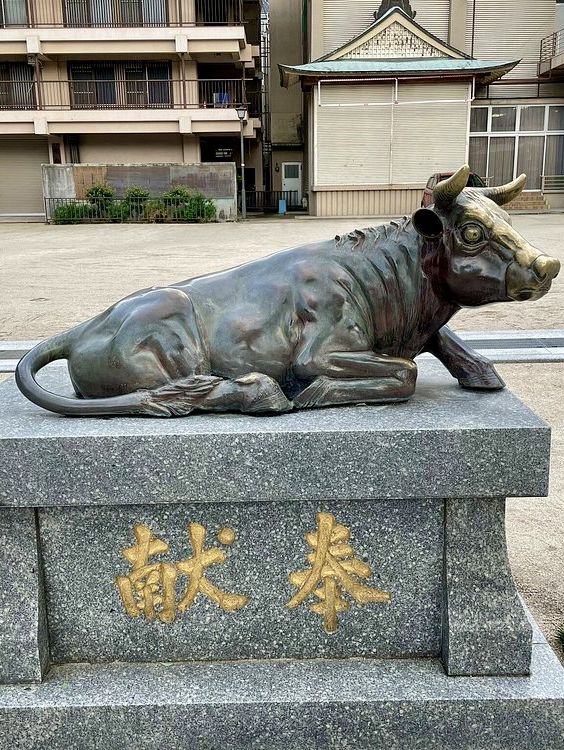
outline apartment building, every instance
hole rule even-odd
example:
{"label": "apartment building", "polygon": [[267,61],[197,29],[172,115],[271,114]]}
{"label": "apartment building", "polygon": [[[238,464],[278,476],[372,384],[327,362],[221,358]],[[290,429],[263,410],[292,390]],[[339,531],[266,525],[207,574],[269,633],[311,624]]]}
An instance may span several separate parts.
{"label": "apartment building", "polygon": [[[536,206],[564,207],[564,31],[557,32],[563,4],[548,0],[325,0],[304,0],[300,21],[302,50],[290,46],[271,61],[280,68],[280,87],[289,93],[286,98],[276,89],[273,75],[272,99],[285,114],[280,148],[297,140],[289,123],[301,122],[302,149],[295,141],[293,155],[304,166],[301,187],[313,215],[389,215],[412,212],[419,204],[425,184],[432,174],[453,171],[468,160],[473,170],[493,184],[505,183],[523,171],[529,175],[528,194]],[[279,34],[276,24],[290,23],[279,10],[286,0],[271,0],[271,35]]]}
{"label": "apartment building", "polygon": [[[248,189],[262,186],[260,46],[261,3],[257,0],[0,0],[0,216],[42,216],[44,209],[40,164],[171,164],[229,161],[240,163],[240,133],[243,126],[246,165],[245,180]],[[242,126],[236,109],[242,105],[248,109]]]}

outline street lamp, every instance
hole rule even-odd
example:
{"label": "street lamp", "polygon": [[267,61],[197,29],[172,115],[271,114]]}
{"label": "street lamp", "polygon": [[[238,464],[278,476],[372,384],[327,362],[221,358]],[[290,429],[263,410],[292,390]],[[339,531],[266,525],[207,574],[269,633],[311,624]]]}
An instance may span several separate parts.
{"label": "street lamp", "polygon": [[243,134],[244,122],[247,116],[247,109],[245,105],[241,105],[236,108],[237,115],[240,122],[240,138],[241,160],[241,214],[243,219],[246,219],[246,201],[245,178],[244,138]]}

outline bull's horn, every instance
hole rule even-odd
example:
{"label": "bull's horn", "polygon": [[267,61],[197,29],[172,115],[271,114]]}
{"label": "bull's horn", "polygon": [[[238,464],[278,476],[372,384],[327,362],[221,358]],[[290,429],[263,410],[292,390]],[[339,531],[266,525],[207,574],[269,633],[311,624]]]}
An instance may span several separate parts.
{"label": "bull's horn", "polygon": [[454,174],[449,178],[438,183],[433,190],[433,195],[435,206],[439,209],[444,209],[448,208],[467,185],[470,173],[470,169],[468,165],[464,165]]}
{"label": "bull's horn", "polygon": [[506,205],[512,201],[521,193],[525,186],[527,181],[527,178],[525,174],[521,174],[520,176],[508,184],[496,187],[481,188],[477,189],[484,195],[500,206]]}

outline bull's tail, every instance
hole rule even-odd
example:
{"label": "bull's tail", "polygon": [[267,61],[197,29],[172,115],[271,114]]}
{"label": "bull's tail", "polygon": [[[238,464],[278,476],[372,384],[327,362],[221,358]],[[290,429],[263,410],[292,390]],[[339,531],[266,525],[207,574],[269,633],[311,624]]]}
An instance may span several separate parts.
{"label": "bull's tail", "polygon": [[50,392],[41,386],[35,378],[38,371],[53,361],[67,358],[70,345],[70,333],[64,333],[39,344],[21,359],[16,370],[16,382],[21,392],[35,404],[47,410],[64,415],[83,417],[89,416],[140,415],[165,417],[186,415],[198,407],[209,393],[222,379],[208,375],[194,376],[168,384],[153,390],[141,390],[118,396],[103,398],[86,399],[64,396]]}

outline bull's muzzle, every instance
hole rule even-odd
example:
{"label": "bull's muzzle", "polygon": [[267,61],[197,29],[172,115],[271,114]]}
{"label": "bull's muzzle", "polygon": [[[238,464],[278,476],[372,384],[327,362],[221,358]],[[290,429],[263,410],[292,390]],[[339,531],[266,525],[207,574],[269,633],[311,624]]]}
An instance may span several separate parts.
{"label": "bull's muzzle", "polygon": [[544,296],[550,289],[553,280],[559,273],[562,264],[558,259],[539,253],[525,268],[515,261],[509,266],[506,280],[507,290],[507,296],[511,299],[517,301],[536,300]]}
{"label": "bull's muzzle", "polygon": [[539,255],[533,263],[532,270],[541,282],[552,281],[559,273],[561,266],[559,259],[544,255]]}

